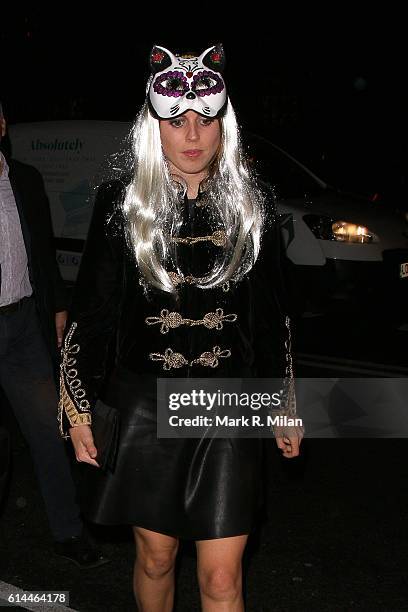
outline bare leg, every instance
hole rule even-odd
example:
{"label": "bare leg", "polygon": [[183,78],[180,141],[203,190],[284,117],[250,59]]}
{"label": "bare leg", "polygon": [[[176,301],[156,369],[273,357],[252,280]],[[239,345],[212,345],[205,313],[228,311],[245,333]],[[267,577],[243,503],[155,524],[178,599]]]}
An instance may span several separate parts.
{"label": "bare leg", "polygon": [[133,527],[136,546],[136,557],[134,569],[134,581],[133,585],[135,598],[137,603],[139,612],[169,612],[173,609],[174,591],[174,569],[178,546],[178,539],[173,537],[138,527]]}
{"label": "bare leg", "polygon": [[242,556],[247,542],[248,534],[226,538],[197,541],[197,572],[203,612],[244,612],[244,606],[242,592]]}

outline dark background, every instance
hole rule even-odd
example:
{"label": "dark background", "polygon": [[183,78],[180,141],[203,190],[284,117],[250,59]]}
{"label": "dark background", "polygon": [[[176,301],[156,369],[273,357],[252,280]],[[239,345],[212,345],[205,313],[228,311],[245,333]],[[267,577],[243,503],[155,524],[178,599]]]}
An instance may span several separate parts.
{"label": "dark background", "polygon": [[[226,78],[230,96],[243,126],[270,139],[296,156],[324,179],[342,188],[373,196],[378,193],[386,204],[400,207],[407,199],[407,102],[404,18],[392,8],[375,13],[372,8],[361,14],[345,5],[311,13],[289,6],[290,15],[282,17],[275,8],[263,13],[256,5],[210,5],[195,12],[188,6],[169,6],[166,13],[161,5],[147,3],[136,12],[119,6],[98,7],[93,14],[86,15],[72,5],[1,12],[0,39],[1,48],[0,89],[9,122],[67,119],[131,120],[144,100],[150,48],[156,43],[175,51],[201,51],[221,40],[227,55]],[[219,8],[227,8],[227,16],[220,18]]]}

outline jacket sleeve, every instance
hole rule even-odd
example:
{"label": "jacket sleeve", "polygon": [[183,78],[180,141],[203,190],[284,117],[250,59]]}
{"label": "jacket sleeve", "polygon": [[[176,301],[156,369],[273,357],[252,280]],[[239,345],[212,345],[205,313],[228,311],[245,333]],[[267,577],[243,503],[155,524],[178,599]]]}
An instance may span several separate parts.
{"label": "jacket sleeve", "polygon": [[[289,303],[286,292],[281,260],[283,249],[283,244],[281,236],[279,215],[274,214],[273,219],[266,230],[262,241],[260,254],[254,268],[253,291],[255,364],[258,378],[277,378],[281,380],[282,388],[280,407],[270,410],[272,417],[286,417],[291,420],[297,416],[296,404],[294,368],[292,350],[292,322],[289,313]],[[276,426],[272,427],[276,436],[304,435],[304,429],[302,425]]]}
{"label": "jacket sleeve", "polygon": [[68,318],[61,355],[59,417],[60,432],[63,437],[68,438],[67,430],[71,427],[86,424],[90,425],[92,409],[105,374],[108,350],[117,327],[121,291],[123,230],[122,218],[117,203],[123,193],[123,185],[118,181],[100,186],[97,194],[92,217]]}

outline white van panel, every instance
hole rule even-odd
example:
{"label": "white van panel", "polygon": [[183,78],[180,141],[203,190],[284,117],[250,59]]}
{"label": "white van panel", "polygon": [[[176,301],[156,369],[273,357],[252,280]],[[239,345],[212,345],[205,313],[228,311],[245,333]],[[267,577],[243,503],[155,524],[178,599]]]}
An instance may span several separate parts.
{"label": "white van panel", "polygon": [[[36,167],[43,176],[50,205],[55,237],[57,238],[57,247],[65,244],[65,248],[57,248],[57,256],[64,280],[75,281],[80,259],[80,246],[86,237],[90,220],[96,187],[104,180],[113,174],[114,160],[111,156],[123,150],[126,137],[132,125],[126,122],[102,121],[68,120],[17,124],[9,126],[9,132],[12,148],[12,156],[16,159]],[[76,239],[78,247],[74,249]]]}

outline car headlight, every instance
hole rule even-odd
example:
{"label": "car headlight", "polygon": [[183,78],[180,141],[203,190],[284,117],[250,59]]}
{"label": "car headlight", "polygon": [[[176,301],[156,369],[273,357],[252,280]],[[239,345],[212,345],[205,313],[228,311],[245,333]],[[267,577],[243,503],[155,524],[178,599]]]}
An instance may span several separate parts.
{"label": "car headlight", "polygon": [[378,237],[365,226],[359,225],[349,222],[341,220],[337,220],[330,217],[308,214],[303,217],[305,222],[316,237],[316,238],[326,240],[333,240],[341,242],[361,243],[373,243],[379,241]]}

